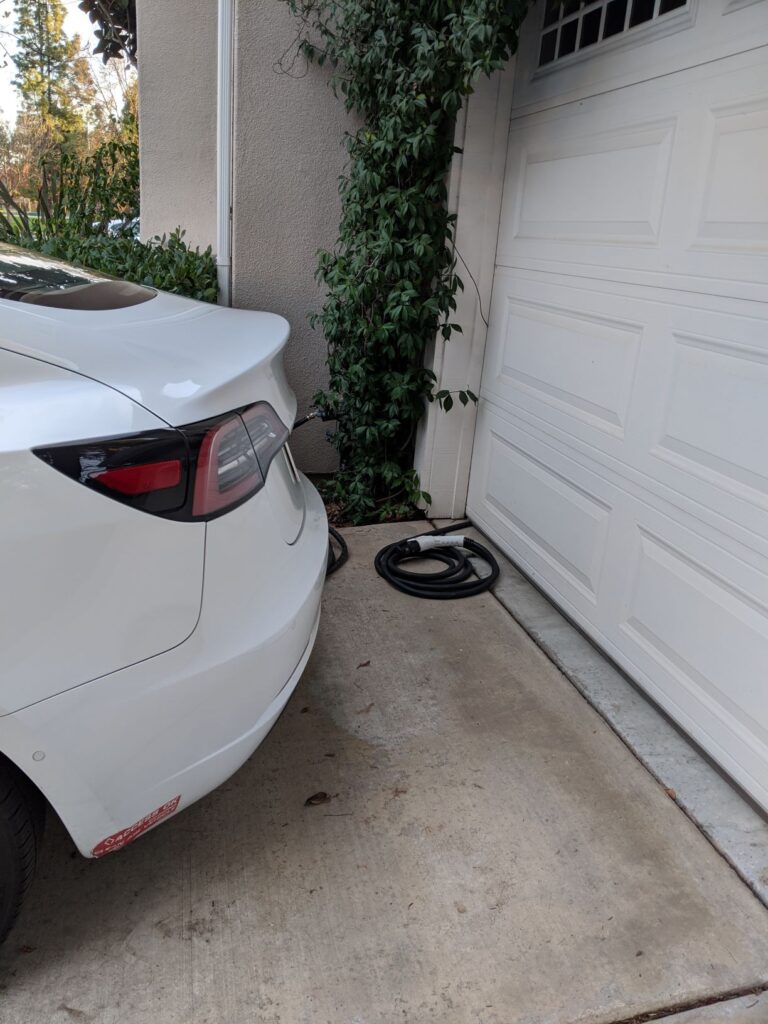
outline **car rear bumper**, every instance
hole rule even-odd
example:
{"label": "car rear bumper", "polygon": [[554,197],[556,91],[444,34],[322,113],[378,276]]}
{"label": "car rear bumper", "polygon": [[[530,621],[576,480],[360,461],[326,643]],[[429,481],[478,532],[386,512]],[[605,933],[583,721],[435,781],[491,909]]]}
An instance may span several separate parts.
{"label": "car rear bumper", "polygon": [[290,544],[285,541],[283,516],[266,491],[207,527],[204,601],[198,625],[189,638],[174,649],[69,690],[0,719],[0,744],[50,800],[83,855],[96,856],[118,847],[217,787],[244,763],[268,733],[293,692],[311,652],[318,625],[327,554],[327,522],[321,500],[310,483],[302,477],[304,512],[300,533]]}
{"label": "car rear bumper", "polygon": [[[319,624],[320,612],[318,607],[310,636],[300,659],[287,681],[257,719],[244,732],[197,761],[181,769],[165,782],[166,788],[172,781],[187,805],[203,796],[228,779],[255,751],[274,725],[297,686],[312,651]],[[251,670],[257,671],[257,665],[252,665]]]}

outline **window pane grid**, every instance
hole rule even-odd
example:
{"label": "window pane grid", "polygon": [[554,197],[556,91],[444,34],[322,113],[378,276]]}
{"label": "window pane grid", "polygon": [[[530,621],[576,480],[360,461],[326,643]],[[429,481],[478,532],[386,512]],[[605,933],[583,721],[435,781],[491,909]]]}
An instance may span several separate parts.
{"label": "window pane grid", "polygon": [[688,7],[690,0],[550,0],[545,6],[543,27],[540,40],[539,67],[547,65],[604,41],[631,31]]}

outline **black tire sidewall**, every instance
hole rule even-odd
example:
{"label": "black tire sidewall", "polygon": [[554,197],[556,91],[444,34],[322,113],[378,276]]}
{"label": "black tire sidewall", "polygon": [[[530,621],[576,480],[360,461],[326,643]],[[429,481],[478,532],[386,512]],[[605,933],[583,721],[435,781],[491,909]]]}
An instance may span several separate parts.
{"label": "black tire sidewall", "polygon": [[40,839],[44,820],[44,803],[38,792],[10,763],[0,761],[0,944],[6,938],[18,915],[24,895],[34,876]]}

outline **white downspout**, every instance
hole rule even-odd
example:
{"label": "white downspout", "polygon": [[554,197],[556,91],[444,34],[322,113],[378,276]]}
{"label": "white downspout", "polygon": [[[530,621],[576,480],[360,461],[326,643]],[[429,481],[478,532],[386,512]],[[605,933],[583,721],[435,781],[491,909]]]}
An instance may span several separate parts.
{"label": "white downspout", "polygon": [[233,139],[233,67],[234,45],[234,0],[218,0],[217,61],[217,136],[216,257],[219,292],[219,305],[231,306],[232,236],[232,161]]}

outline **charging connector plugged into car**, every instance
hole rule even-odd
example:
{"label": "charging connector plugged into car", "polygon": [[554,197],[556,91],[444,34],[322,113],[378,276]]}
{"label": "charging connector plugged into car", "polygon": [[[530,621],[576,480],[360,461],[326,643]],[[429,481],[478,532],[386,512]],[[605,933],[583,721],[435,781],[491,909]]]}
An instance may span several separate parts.
{"label": "charging connector plugged into car", "polygon": [[325,409],[319,406],[315,406],[310,411],[310,412],[296,420],[293,425],[294,430],[310,421],[317,418],[323,422],[333,419],[333,416],[328,413]]}

